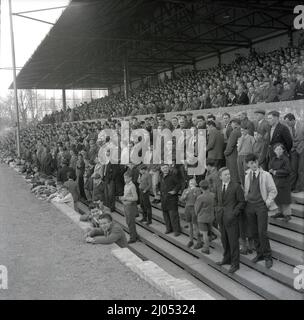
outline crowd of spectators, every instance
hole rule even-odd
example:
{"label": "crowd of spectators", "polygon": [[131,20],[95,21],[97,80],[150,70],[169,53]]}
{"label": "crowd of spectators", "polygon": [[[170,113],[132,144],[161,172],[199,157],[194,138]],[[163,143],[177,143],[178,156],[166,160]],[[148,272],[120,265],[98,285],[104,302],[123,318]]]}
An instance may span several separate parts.
{"label": "crowd of spectators", "polygon": [[288,47],[265,53],[258,53],[254,50],[247,56],[238,56],[231,64],[218,66],[205,70],[195,70],[176,73],[171,79],[167,79],[158,85],[153,87],[134,91],[127,100],[120,94],[114,94],[82,104],[66,111],[57,111],[44,117],[43,123],[51,123],[69,121],[89,120],[113,117],[140,115],[215,108],[223,108],[229,106],[254,104],[262,102],[269,102],[286,101],[304,98],[304,50],[299,48],[292,48]]}
{"label": "crowd of spectators", "polygon": [[[278,111],[272,111],[266,114],[265,110],[255,110],[255,119],[248,119],[246,111],[232,117],[223,111],[221,119],[209,113],[206,118],[202,114],[194,117],[181,114],[170,121],[162,114],[147,117],[143,122],[134,117],[130,119],[130,132],[121,132],[121,122],[115,119],[99,120],[88,122],[69,122],[32,126],[21,130],[21,159],[16,156],[14,134],[1,139],[0,145],[1,157],[6,162],[21,164],[21,171],[31,178],[36,187],[47,184],[56,177],[57,183],[64,184],[63,190],[57,197],[58,201],[67,202],[77,210],[77,202],[80,200],[92,207],[97,204],[114,212],[118,199],[123,203],[128,226],[130,231],[130,243],[137,241],[135,219],[138,215],[137,202],[141,207],[143,215],[141,221],[148,225],[152,223],[151,214],[150,191],[153,196],[152,206],[161,205],[167,233],[174,232],[175,237],[181,234],[180,218],[186,219],[190,226],[190,236],[189,247],[194,245],[194,232],[197,240],[194,248],[208,255],[210,251],[209,243],[216,235],[219,228],[224,249],[224,258],[219,264],[231,264],[230,272],[235,272],[239,267],[239,254],[246,254],[251,251],[258,252],[253,262],[264,259],[268,269],[272,266],[271,250],[267,234],[268,218],[268,210],[273,212],[273,218],[280,219],[287,224],[291,218],[291,191],[296,192],[304,191],[304,125],[291,114],[286,114],[281,117]],[[199,129],[207,129],[206,164],[201,174],[189,175],[188,169],[191,165],[186,156],[183,163],[176,163],[175,151],[178,150],[178,139],[174,139],[162,146],[171,150],[172,164],[165,157],[166,152],[161,154],[162,164],[154,164],[152,154],[155,147],[152,132],[153,128],[159,131],[179,129],[182,133],[191,128],[194,134]],[[150,145],[144,144],[147,148],[140,151],[145,163],[114,163],[111,159],[109,149],[121,145],[122,138],[139,128],[147,129],[150,139]],[[122,147],[121,158],[143,141],[135,134],[128,144]],[[117,139],[110,140],[102,133],[102,129],[114,129],[117,133]],[[184,216],[180,215],[178,211],[179,194],[186,205]],[[100,235],[100,231],[87,234],[88,242],[94,243],[94,235]],[[95,218],[89,215],[79,218],[85,220]],[[195,145],[195,134],[192,138]]]}

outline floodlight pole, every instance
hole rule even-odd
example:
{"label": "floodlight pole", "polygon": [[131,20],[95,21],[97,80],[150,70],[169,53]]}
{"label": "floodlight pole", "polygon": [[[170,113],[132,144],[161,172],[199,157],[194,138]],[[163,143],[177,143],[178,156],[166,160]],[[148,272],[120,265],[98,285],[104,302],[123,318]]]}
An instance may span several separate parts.
{"label": "floodlight pole", "polygon": [[129,95],[129,73],[128,66],[127,55],[124,56],[123,65],[124,81],[124,96],[126,100],[128,99]]}
{"label": "floodlight pole", "polygon": [[66,93],[65,89],[62,89],[62,97],[63,111],[66,111]]}
{"label": "floodlight pole", "polygon": [[16,71],[15,51],[14,40],[13,24],[12,13],[12,9],[11,0],[9,0],[9,10],[10,26],[11,46],[12,57],[13,71],[14,94],[14,99],[16,112],[17,122],[17,152],[19,158],[20,156],[20,129],[19,114],[18,97],[17,90]]}

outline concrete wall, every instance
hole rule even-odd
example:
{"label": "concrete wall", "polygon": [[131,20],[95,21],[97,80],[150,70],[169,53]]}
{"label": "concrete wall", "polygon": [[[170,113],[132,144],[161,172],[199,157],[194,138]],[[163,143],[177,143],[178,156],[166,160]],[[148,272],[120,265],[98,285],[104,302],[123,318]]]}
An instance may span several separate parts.
{"label": "concrete wall", "polygon": [[[297,119],[302,119],[304,122],[304,100],[296,100],[294,101],[279,102],[269,103],[262,103],[250,105],[245,105],[247,106],[242,105],[238,106],[221,108],[214,108],[202,110],[194,110],[190,111],[178,112],[165,113],[166,119],[170,119],[178,114],[188,113],[191,112],[193,116],[202,115],[206,116],[209,112],[213,114],[220,119],[223,113],[227,112],[233,117],[238,113],[242,111],[246,111],[250,119],[254,117],[254,111],[258,109],[266,110],[266,113],[273,110],[276,110],[280,112],[282,116],[288,113],[293,113]],[[141,115],[136,117],[141,120],[148,116],[153,116],[151,115]],[[129,116],[125,118],[130,118]]]}
{"label": "concrete wall", "polygon": [[[191,112],[194,117],[198,115],[204,115],[205,117],[210,113],[215,114],[216,118],[220,120],[224,112],[228,112],[232,118],[238,114],[239,112],[246,111],[249,118],[254,120],[254,111],[260,109],[265,110],[266,114],[272,110],[276,110],[280,112],[282,117],[288,113],[293,113],[298,120],[304,121],[304,99],[302,100],[298,100],[282,102],[266,103],[262,103],[250,105],[241,105],[232,107],[220,108],[214,108],[201,110],[197,110],[174,112],[164,114],[166,119],[170,120],[178,114],[185,114]],[[156,116],[153,114],[149,114],[147,115],[137,115],[136,117],[140,120],[144,120],[145,117],[150,116]],[[93,120],[79,121],[81,122],[93,122],[99,120],[104,121],[107,119],[97,119]],[[131,116],[115,118],[113,119],[125,119],[127,120],[131,118]]]}

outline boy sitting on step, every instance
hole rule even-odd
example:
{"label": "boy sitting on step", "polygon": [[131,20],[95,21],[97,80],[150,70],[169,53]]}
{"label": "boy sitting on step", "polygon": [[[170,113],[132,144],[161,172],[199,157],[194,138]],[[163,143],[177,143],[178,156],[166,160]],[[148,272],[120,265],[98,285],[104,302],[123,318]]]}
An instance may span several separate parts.
{"label": "boy sitting on step", "polygon": [[53,201],[60,203],[64,203],[65,204],[71,208],[74,209],[74,202],[72,194],[71,194],[67,188],[68,187],[63,186],[62,187],[59,193],[56,197],[53,198]]}

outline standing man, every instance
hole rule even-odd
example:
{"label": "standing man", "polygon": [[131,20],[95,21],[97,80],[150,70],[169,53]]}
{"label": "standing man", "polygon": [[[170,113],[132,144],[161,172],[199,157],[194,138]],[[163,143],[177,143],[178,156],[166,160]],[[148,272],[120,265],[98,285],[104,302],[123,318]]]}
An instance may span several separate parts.
{"label": "standing man", "polygon": [[[116,187],[117,189],[116,182],[117,178],[120,174],[120,168],[118,164],[112,164],[110,159],[109,157],[106,161],[104,173],[104,198],[105,202],[104,204],[109,208],[110,208],[111,213],[115,211],[115,205]],[[109,156],[109,152],[107,150],[107,156]]]}
{"label": "standing man", "polygon": [[231,179],[234,182],[240,183],[240,178],[238,172],[237,160],[238,156],[237,146],[238,140],[241,136],[240,124],[240,120],[238,119],[232,119],[231,121],[231,125],[233,129],[231,133],[227,142],[227,145],[225,150],[224,153],[226,159],[226,163],[230,173]]}
{"label": "standing man", "polygon": [[304,191],[304,126],[301,122],[297,121],[292,113],[287,113],[284,118],[292,136],[293,140],[293,146],[290,153],[291,175],[291,188],[292,192],[296,193]]}
{"label": "standing man", "polygon": [[274,157],[273,146],[278,143],[284,144],[283,145],[289,155],[292,148],[293,142],[292,137],[288,128],[280,122],[279,117],[280,119],[280,113],[277,111],[270,111],[267,116],[268,122],[271,127],[270,132],[269,154],[270,159]]}
{"label": "standing man", "polygon": [[130,237],[128,244],[133,243],[137,241],[138,237],[136,229],[136,223],[135,218],[138,214],[137,204],[138,198],[138,196],[135,185],[132,181],[132,176],[129,170],[124,173],[125,186],[124,187],[124,194],[120,199],[122,202],[124,206],[124,212],[129,231]]}
{"label": "standing man", "polygon": [[220,266],[230,264],[231,266],[229,270],[231,274],[235,272],[239,269],[240,258],[239,241],[239,216],[244,208],[245,204],[244,195],[240,185],[231,180],[230,175],[230,170],[226,167],[222,167],[219,172],[219,176],[221,181],[217,186],[215,194],[215,206],[216,218],[220,228],[222,245],[224,249],[223,260],[216,263]]}
{"label": "standing man", "polygon": [[[255,131],[262,135],[261,141],[262,147],[261,145],[261,150],[266,150],[268,151],[268,148],[270,136],[270,126],[266,119],[265,118],[265,111],[263,110],[257,110],[254,112],[256,119],[256,126]],[[264,170],[267,170],[267,162],[265,162],[261,164],[261,165]],[[267,145],[267,149],[266,148]]]}
{"label": "standing man", "polygon": [[258,159],[256,155],[250,153],[246,158],[246,162],[249,169],[246,174],[245,179],[245,187],[244,185],[246,205],[245,210],[248,223],[249,238],[253,238],[257,252],[256,257],[251,261],[255,263],[264,259],[266,268],[271,268],[273,264],[272,258],[272,254],[267,232],[268,224],[268,211],[278,208],[274,201],[274,200],[277,195],[277,190],[271,174],[259,167]]}
{"label": "standing man", "polygon": [[150,192],[152,188],[152,178],[150,174],[146,165],[142,165],[140,168],[139,184],[140,202],[141,207],[143,212],[143,219],[139,222],[146,222],[146,225],[150,225],[152,222],[152,212],[150,200]]}
{"label": "standing man", "polygon": [[162,164],[161,167],[162,174],[160,180],[161,203],[162,207],[163,215],[166,227],[166,234],[174,232],[174,236],[179,236],[181,232],[178,210],[178,193],[181,188],[180,182],[177,176],[173,172],[169,172],[169,164]]}
{"label": "standing man", "polygon": [[224,137],[221,131],[217,129],[216,130],[216,125],[214,121],[208,121],[207,123],[208,137],[208,142],[206,152],[207,150],[207,159],[213,160],[214,161],[217,168],[221,165],[221,162],[223,158],[224,140]]}

